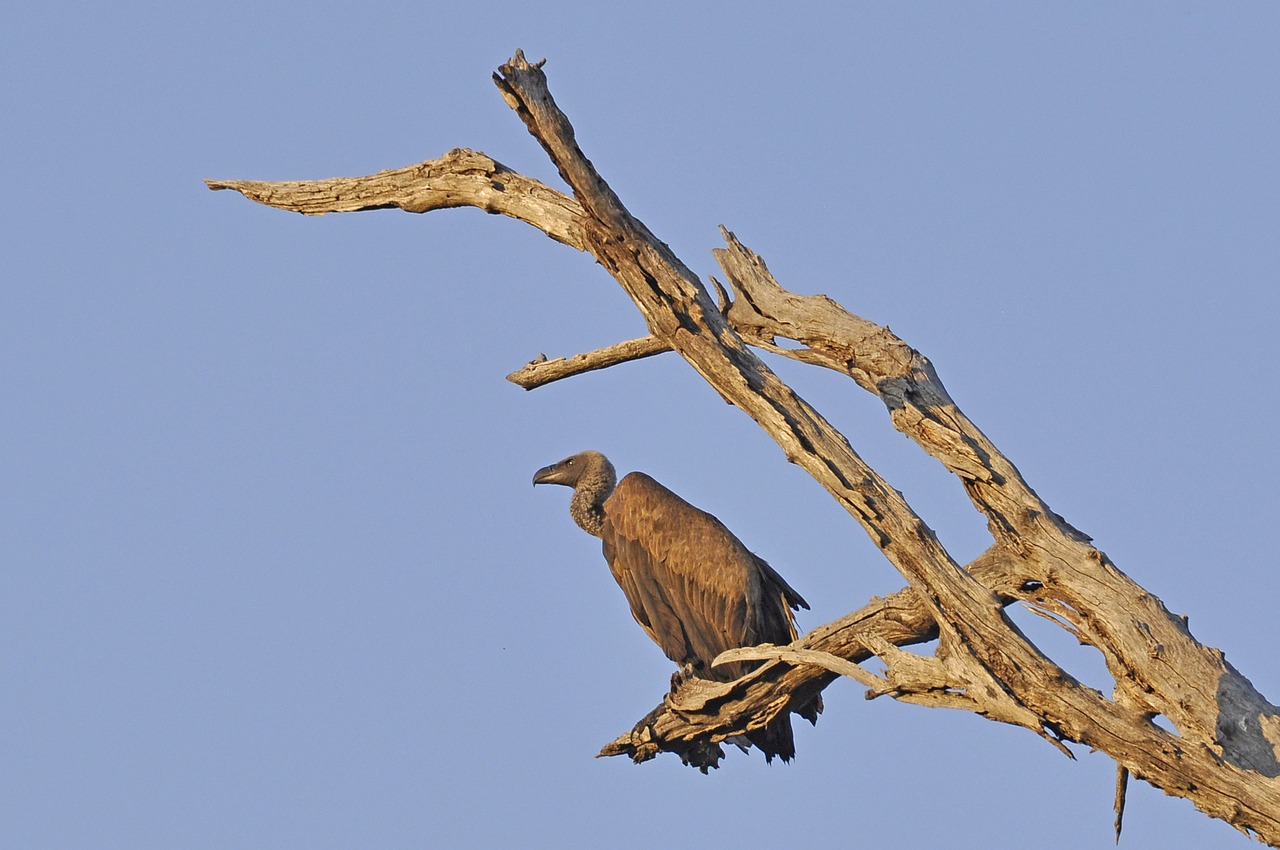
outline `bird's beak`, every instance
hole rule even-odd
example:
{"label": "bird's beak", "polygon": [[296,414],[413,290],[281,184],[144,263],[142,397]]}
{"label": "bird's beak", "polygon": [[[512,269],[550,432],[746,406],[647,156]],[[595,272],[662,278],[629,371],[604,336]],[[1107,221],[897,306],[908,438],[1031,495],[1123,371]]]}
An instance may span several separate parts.
{"label": "bird's beak", "polygon": [[543,483],[555,483],[554,478],[554,474],[557,466],[553,464],[540,469],[533,475],[532,483],[535,485]]}

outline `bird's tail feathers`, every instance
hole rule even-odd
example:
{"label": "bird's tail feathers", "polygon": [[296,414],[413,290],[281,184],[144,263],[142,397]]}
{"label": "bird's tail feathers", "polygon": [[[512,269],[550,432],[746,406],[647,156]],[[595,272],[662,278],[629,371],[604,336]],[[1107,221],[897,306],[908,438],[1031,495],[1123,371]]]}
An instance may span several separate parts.
{"label": "bird's tail feathers", "polygon": [[[795,755],[795,747],[793,729],[791,723],[791,711],[777,717],[762,729],[747,733],[745,737],[764,754],[767,763],[771,763],[774,757],[778,757],[784,762],[789,762]],[[822,696],[818,695],[793,712],[815,725],[823,707]]]}

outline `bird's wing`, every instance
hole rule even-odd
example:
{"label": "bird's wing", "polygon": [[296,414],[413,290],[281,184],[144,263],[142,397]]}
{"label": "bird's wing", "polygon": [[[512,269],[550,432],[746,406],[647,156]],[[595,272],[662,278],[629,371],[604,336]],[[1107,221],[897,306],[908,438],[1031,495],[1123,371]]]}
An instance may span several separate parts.
{"label": "bird's wing", "polygon": [[634,617],[674,662],[695,664],[706,677],[740,676],[741,669],[711,670],[708,663],[726,649],[765,642],[786,643],[794,637],[789,607],[793,600],[804,601],[761,559],[755,557],[716,517],[697,509],[643,473],[632,473],[623,479],[605,505],[604,548],[611,570],[629,601]]}

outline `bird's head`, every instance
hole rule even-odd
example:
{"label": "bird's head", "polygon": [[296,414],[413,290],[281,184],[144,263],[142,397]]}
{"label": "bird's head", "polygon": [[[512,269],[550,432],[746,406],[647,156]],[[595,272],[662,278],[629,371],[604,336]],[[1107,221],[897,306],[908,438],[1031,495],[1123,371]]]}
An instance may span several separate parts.
{"label": "bird's head", "polygon": [[597,537],[602,537],[604,525],[604,504],[615,488],[616,476],[614,468],[604,455],[596,451],[585,451],[538,470],[533,477],[533,484],[559,484],[572,487],[574,491],[570,504],[570,514],[576,523],[587,532]]}
{"label": "bird's head", "polygon": [[538,470],[533,477],[533,484],[559,484],[577,488],[580,482],[587,481],[604,485],[610,491],[617,479],[613,466],[604,455],[597,451],[584,451]]}

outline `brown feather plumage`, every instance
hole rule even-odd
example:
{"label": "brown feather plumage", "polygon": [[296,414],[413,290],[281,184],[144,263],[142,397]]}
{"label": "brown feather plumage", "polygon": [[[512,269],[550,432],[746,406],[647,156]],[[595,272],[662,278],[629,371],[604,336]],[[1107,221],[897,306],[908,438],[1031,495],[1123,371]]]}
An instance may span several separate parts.
{"label": "brown feather plumage", "polygon": [[[711,662],[724,650],[763,643],[788,644],[797,637],[792,611],[809,605],[769,564],[751,552],[716,517],[693,506],[644,473],[632,472],[615,485],[612,465],[598,452],[585,452],[537,472],[534,483],[561,483],[575,488],[573,517],[584,529],[601,538],[605,557],[639,624],[670,659],[697,677],[721,681],[737,679],[759,665],[749,661],[712,668]],[[784,714],[748,737],[770,760],[776,755],[787,761],[795,754],[789,716]],[[796,711],[813,722],[822,708],[819,697]]]}
{"label": "brown feather plumage", "polygon": [[635,472],[625,476],[604,504],[603,540],[606,560],[631,604],[633,614],[673,662],[690,666],[703,678],[731,681],[747,671],[742,663],[711,669],[710,661],[727,649],[764,643],[787,644],[796,638],[790,608],[809,606],[768,564],[749,551],[717,518],[693,506],[644,473]]}

